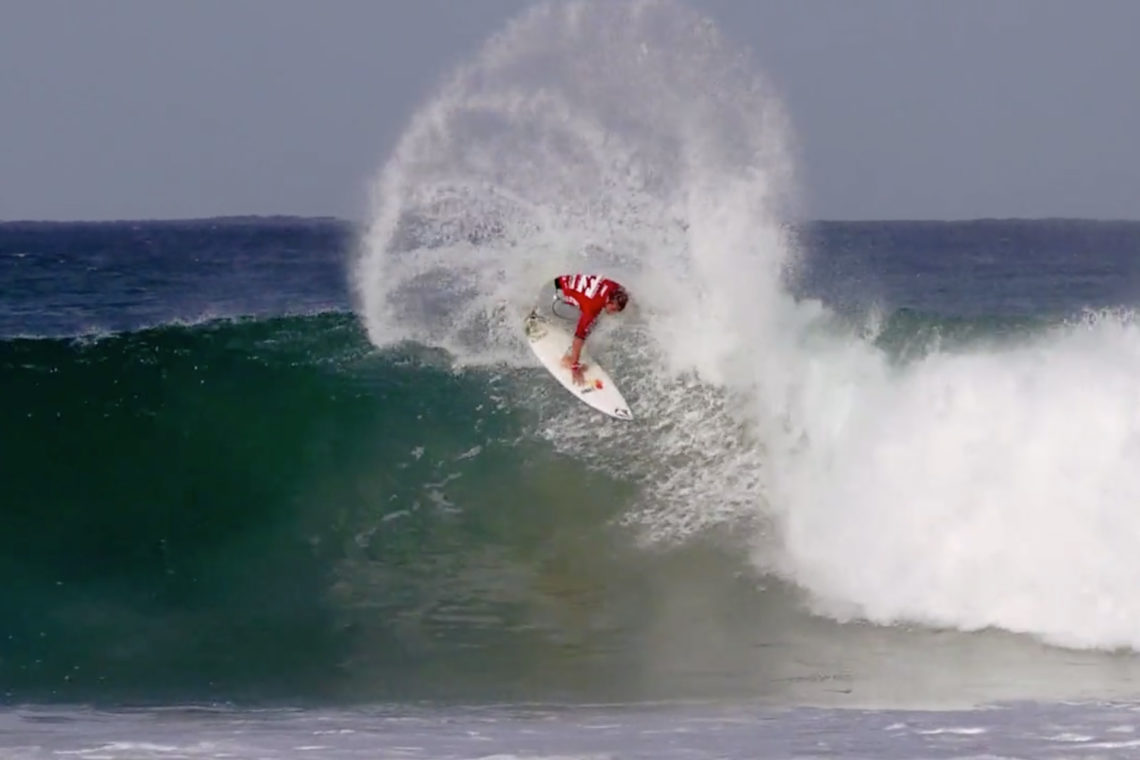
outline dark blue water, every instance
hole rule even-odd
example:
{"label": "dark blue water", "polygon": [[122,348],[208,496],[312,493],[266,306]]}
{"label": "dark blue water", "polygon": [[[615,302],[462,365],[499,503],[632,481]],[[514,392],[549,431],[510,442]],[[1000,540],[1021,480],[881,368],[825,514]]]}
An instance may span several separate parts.
{"label": "dark blue water", "polygon": [[63,336],[130,330],[180,321],[199,322],[210,318],[314,313],[349,310],[346,267],[355,236],[351,225],[330,219],[230,218],[204,221],[77,223],[0,223],[0,275],[4,296],[0,301],[0,335]]}
{"label": "dark blue water", "polygon": [[1057,219],[1053,220],[983,220],[960,222],[823,222],[807,226],[800,235],[807,253],[806,289],[839,308],[879,303],[889,312],[906,309],[954,318],[981,318],[1070,316],[1082,310],[1133,306],[1140,300],[1140,224],[1134,222],[1096,222]]}
{"label": "dark blue water", "polygon": [[[347,270],[360,230],[336,219],[227,218],[211,220],[80,223],[11,222],[0,225],[0,281],[5,287],[0,306],[0,335],[68,335],[132,330],[176,321],[200,322],[213,317],[266,316],[352,310]],[[949,318],[1038,317],[1075,314],[1081,310],[1134,305],[1140,298],[1140,223],[1067,220],[984,220],[967,222],[825,222],[803,225],[799,230],[803,259],[790,284],[799,293],[820,297],[837,309],[911,310]]]}

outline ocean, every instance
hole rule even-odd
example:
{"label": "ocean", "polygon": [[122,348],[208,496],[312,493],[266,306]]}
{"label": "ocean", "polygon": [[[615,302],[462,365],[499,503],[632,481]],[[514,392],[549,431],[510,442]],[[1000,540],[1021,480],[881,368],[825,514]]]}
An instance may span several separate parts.
{"label": "ocean", "polygon": [[[633,424],[604,419],[565,393],[519,347],[517,363],[462,364],[430,344],[373,345],[355,309],[347,271],[362,230],[339,220],[222,219],[167,222],[0,224],[0,372],[5,390],[0,456],[4,493],[0,657],[7,756],[294,756],[320,745],[334,756],[978,756],[1005,745],[1000,756],[1125,756],[1134,750],[1140,661],[1130,585],[1136,529],[1127,495],[1127,440],[1137,416],[1106,417],[1096,404],[1132,404],[1133,389],[1108,383],[1136,340],[1129,314],[1140,223],[1032,221],[814,223],[802,226],[796,299],[827,304],[837,336],[881,357],[904,385],[865,389],[872,397],[893,390],[865,447],[934,446],[918,474],[842,450],[885,480],[843,504],[793,505],[853,511],[831,516],[839,537],[861,542],[849,520],[869,521],[882,538],[833,553],[837,573],[875,573],[847,599],[855,613],[816,608],[814,578],[764,567],[754,554],[793,525],[763,524],[740,504],[740,446],[763,446],[754,430],[691,453],[666,428],[722,424],[724,400],[682,378],[679,407],[660,420],[650,391],[632,382]],[[917,418],[904,384],[934,372],[927,419]],[[623,326],[611,326],[602,356],[622,368]],[[1082,437],[1034,437],[1039,424],[1073,424]],[[993,452],[983,439],[1022,435],[1021,445]],[[1078,374],[1070,388],[1053,376],[1055,362]],[[1001,388],[1011,372],[1025,387],[1012,399]],[[837,537],[821,526],[815,551],[826,552]],[[659,480],[685,492],[681,503],[661,495]],[[679,483],[683,476],[706,489],[708,503]],[[1034,370],[1020,375],[1023,352],[1034,352]],[[1000,461],[976,462],[976,447]]]}
{"label": "ocean", "polygon": [[[712,25],[673,2],[543,5],[520,16],[424,101],[377,175],[369,218],[224,217],[219,219],[0,223],[0,757],[161,758],[831,758],[1134,757],[1140,744],[1140,390],[1140,222],[1083,220],[805,221],[798,215],[795,128],[763,74]],[[603,271],[629,287],[631,308],[603,319],[589,343],[631,403],[633,422],[607,419],[574,400],[536,364],[520,322],[553,275]]]}

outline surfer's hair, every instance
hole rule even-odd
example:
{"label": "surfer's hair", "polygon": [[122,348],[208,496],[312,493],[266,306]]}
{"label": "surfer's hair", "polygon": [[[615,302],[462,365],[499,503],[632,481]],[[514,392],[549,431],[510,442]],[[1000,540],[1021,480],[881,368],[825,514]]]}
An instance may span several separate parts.
{"label": "surfer's hair", "polygon": [[628,302],[628,292],[622,287],[617,285],[609,295],[609,301],[615,303],[618,307],[619,311],[624,310]]}

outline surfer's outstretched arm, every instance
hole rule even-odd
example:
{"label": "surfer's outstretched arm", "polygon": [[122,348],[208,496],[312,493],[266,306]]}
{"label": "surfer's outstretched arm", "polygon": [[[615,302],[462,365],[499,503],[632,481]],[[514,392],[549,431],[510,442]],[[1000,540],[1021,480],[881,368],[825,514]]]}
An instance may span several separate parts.
{"label": "surfer's outstretched arm", "polygon": [[571,369],[574,382],[581,385],[584,381],[583,373],[586,368],[580,361],[580,355],[585,342],[583,338],[575,336],[570,349],[562,359],[562,363],[564,367]]}
{"label": "surfer's outstretched arm", "polygon": [[565,358],[565,363],[568,365],[580,364],[580,357],[585,341],[584,339],[576,336],[573,341],[570,349]]}

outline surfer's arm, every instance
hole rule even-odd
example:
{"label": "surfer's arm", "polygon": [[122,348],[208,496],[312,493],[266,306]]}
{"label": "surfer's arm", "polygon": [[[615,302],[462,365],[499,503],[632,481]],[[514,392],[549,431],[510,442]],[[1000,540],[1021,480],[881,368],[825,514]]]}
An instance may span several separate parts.
{"label": "surfer's arm", "polygon": [[574,382],[581,385],[584,381],[583,373],[586,368],[581,362],[580,357],[590,329],[600,313],[600,308],[592,308],[588,306],[581,309],[581,314],[574,334],[574,338],[569,350],[562,360],[563,366],[572,370]]}
{"label": "surfer's arm", "polygon": [[580,385],[585,382],[583,373],[586,368],[580,361],[580,355],[585,342],[583,338],[575,336],[570,349],[562,359],[562,365],[566,368],[571,370],[572,374],[572,378],[575,383]]}
{"label": "surfer's arm", "polygon": [[580,362],[580,355],[586,341],[582,338],[575,336],[570,348],[562,358],[562,365],[569,369],[581,369],[583,368]]}
{"label": "surfer's arm", "polygon": [[588,309],[583,309],[574,334],[574,338],[566,358],[565,362],[568,366],[580,364],[580,355],[583,349],[585,341],[594,322],[597,318],[600,311]]}
{"label": "surfer's arm", "polygon": [[572,349],[576,361],[580,353],[583,345],[594,323],[597,319],[601,312],[601,305],[589,304],[581,307],[581,311],[574,335],[575,339]]}
{"label": "surfer's arm", "polygon": [[580,355],[586,341],[582,337],[575,336],[571,346],[568,358],[571,366],[578,365],[580,364]]}

